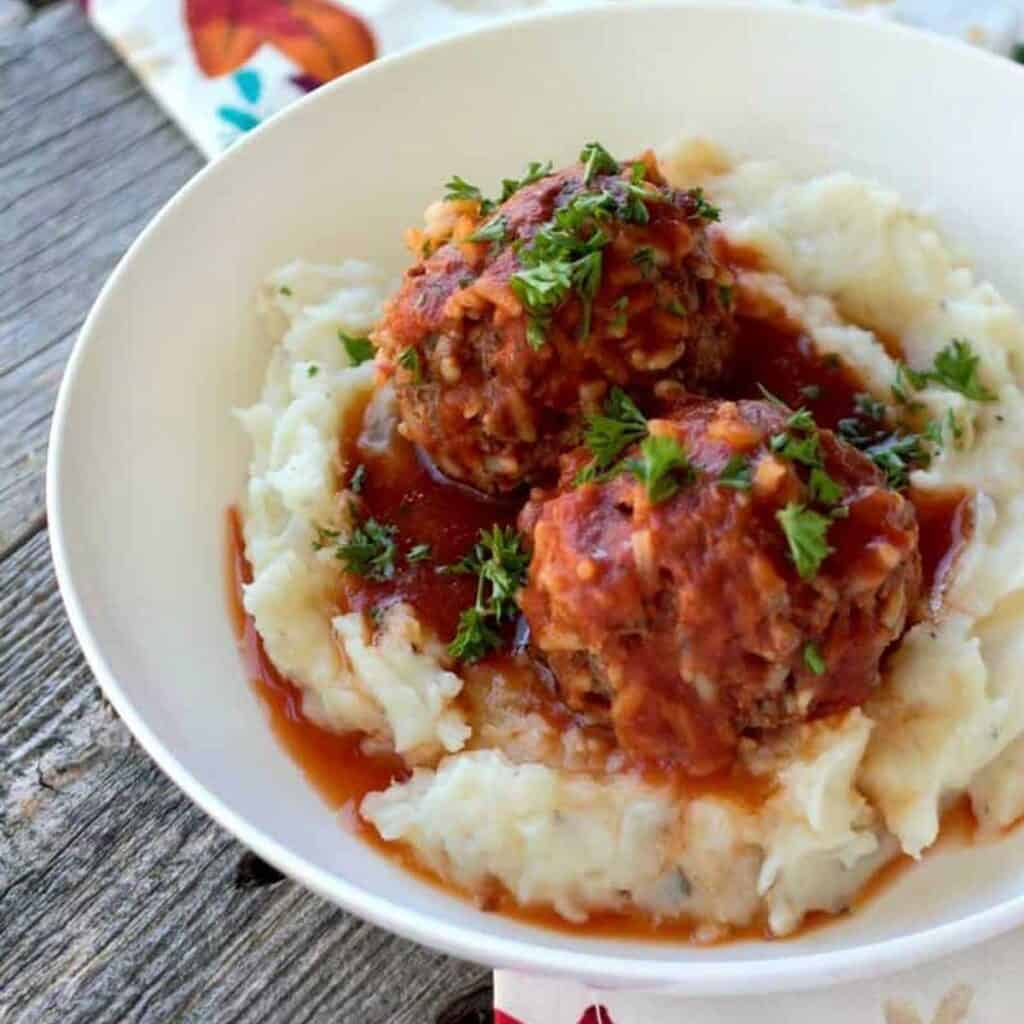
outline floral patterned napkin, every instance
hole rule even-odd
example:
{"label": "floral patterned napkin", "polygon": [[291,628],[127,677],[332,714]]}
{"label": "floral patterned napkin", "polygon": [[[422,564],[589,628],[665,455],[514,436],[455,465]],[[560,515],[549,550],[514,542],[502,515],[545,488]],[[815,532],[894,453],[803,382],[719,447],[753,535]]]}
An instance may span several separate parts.
{"label": "floral patterned napkin", "polygon": [[[467,30],[527,9],[581,7],[593,0],[259,0],[81,0],[90,18],[207,158],[214,158],[236,139],[303,94],[382,55]],[[579,985],[498,970],[495,977],[495,1024],[652,1024],[658,1022],[758,1024],[877,1024],[968,1024],[968,1019],[1000,1024],[1022,1020],[1013,987],[995,984],[998,978],[1015,977],[1024,952],[1023,932],[964,956],[891,979],[799,996],[695,1000],[621,992],[598,992]],[[819,6],[854,9],[869,17],[892,19],[942,32],[1024,61],[1024,0],[1007,3],[971,0],[809,0]]]}
{"label": "floral patterned napkin", "polygon": [[[381,55],[474,28],[502,17],[532,9],[581,7],[595,0],[346,0],[92,0],[81,0],[90,18],[205,155],[213,158],[244,133],[304,93]],[[936,29],[1006,54],[1013,50],[1024,2],[992,2],[988,0],[811,0],[818,6],[855,9],[871,17],[894,19]]]}
{"label": "floral patterned napkin", "polygon": [[1018,966],[1024,953],[1024,931],[1019,931],[964,953],[894,975],[807,992],[769,996],[744,996],[709,999],[690,999],[646,993],[595,990],[573,983],[500,971],[495,975],[495,1024],[1018,1024],[1023,1020]]}

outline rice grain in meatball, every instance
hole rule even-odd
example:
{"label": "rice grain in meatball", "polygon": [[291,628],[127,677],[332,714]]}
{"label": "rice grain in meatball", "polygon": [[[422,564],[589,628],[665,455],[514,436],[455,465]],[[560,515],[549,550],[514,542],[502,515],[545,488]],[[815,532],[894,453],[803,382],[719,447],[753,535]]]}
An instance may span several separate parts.
{"label": "rice grain in meatball", "polygon": [[[627,470],[604,481],[572,486],[590,456],[584,448],[565,457],[561,484],[553,498],[536,493],[521,515],[520,526],[532,535],[533,555],[528,584],[520,598],[536,648],[549,665],[569,706],[612,722],[621,745],[639,757],[677,763],[693,774],[706,774],[730,764],[740,735],[829,714],[862,703],[877,683],[882,653],[901,633],[922,585],[917,526],[912,504],[886,484],[872,461],[808,419],[769,402],[696,400],[647,425],[656,447],[633,448]],[[671,488],[652,486],[651,455],[657,447],[686,453],[689,461],[676,464]]]}
{"label": "rice grain in meatball", "polygon": [[621,167],[599,147],[587,147],[587,162],[529,181],[489,213],[466,184],[458,181],[460,198],[437,204],[428,213],[428,231],[414,233],[411,242],[422,259],[410,269],[375,333],[384,374],[395,380],[405,436],[421,446],[447,475],[495,494],[555,472],[560,454],[580,441],[581,414],[599,406],[611,383],[642,396],[659,380],[678,381],[689,390],[702,391],[721,377],[732,352],[731,275],[711,254],[706,224],[718,214],[699,191],[683,192],[667,187],[651,154]]}

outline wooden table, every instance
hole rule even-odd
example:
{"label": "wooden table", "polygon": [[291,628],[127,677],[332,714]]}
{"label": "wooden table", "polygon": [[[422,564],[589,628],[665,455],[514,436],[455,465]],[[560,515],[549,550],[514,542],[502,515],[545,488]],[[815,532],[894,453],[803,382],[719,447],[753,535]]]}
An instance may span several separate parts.
{"label": "wooden table", "polygon": [[[488,972],[401,941],[327,904],[262,864],[202,813],[162,775],[107,706],[71,634],[58,593],[48,548],[43,489],[47,434],[61,372],[84,315],[118,258],[152,215],[201,165],[203,160],[92,30],[75,3],[45,5],[0,36],[0,1022],[112,1022],[385,1022],[482,1021]],[[454,994],[476,992],[452,1008]]]}

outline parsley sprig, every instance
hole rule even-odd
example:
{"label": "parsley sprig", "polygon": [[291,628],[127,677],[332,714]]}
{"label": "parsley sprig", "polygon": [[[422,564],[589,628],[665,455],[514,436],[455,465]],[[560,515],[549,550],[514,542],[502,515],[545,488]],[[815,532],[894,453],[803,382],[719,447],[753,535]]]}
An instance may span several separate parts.
{"label": "parsley sprig", "polygon": [[522,188],[537,181],[550,174],[553,168],[552,160],[544,162],[534,161],[530,162],[524,175],[519,179],[502,179],[502,190],[498,202],[503,203]]}
{"label": "parsley sprig", "polygon": [[897,375],[892,387],[893,395],[900,404],[910,404],[909,392],[919,390],[931,383],[944,387],[972,400],[986,403],[996,401],[998,396],[981,382],[979,377],[980,357],[974,351],[969,341],[962,339],[954,339],[936,355],[931,370],[917,371],[902,363],[897,368]]}
{"label": "parsley sprig", "polygon": [[647,437],[647,419],[631,398],[621,388],[613,387],[606,401],[602,412],[588,415],[585,428],[584,442],[594,456],[576,477],[576,484],[597,481],[614,468],[615,463],[626,449]]}
{"label": "parsley sprig", "polygon": [[457,175],[453,175],[445,185],[444,199],[448,201],[467,200],[478,202],[481,215],[487,215],[522,188],[537,181],[551,173],[553,165],[551,161],[544,162],[532,161],[520,179],[508,178],[502,180],[502,188],[499,198],[495,200],[484,197],[481,190]]}
{"label": "parsley sprig", "polygon": [[622,219],[628,222],[643,225],[649,223],[650,215],[645,202],[656,202],[661,201],[661,195],[645,186],[646,166],[643,162],[637,162],[632,165],[629,182],[626,189],[626,197],[620,208]]}
{"label": "parsley sprig", "polygon": [[805,644],[803,651],[803,660],[808,669],[815,675],[821,675],[825,673],[827,666],[825,659],[818,645],[812,641]]}
{"label": "parsley sprig", "polygon": [[517,610],[515,594],[525,582],[530,554],[524,550],[521,537],[514,528],[495,525],[491,530],[481,530],[477,541],[470,553],[458,562],[446,568],[445,572],[477,575],[477,590],[474,604],[461,613],[456,634],[448,649],[452,657],[469,662],[477,661],[500,644],[500,627],[514,618]]}
{"label": "parsley sprig", "polygon": [[581,151],[579,158],[584,167],[583,180],[583,185],[589,185],[593,178],[599,174],[616,174],[620,171],[619,164],[603,145],[595,141],[586,144]]}
{"label": "parsley sprig", "polygon": [[644,484],[649,499],[652,504],[658,504],[677,493],[683,486],[696,480],[697,472],[680,443],[673,437],[661,435],[652,435],[645,438],[640,446],[640,457],[627,460],[625,468]]}
{"label": "parsley sprig", "polygon": [[739,454],[734,454],[727,462],[717,480],[718,485],[738,490],[750,490],[752,486],[752,468],[749,458]]}
{"label": "parsley sprig", "polygon": [[720,209],[709,202],[705,196],[702,188],[698,187],[690,190],[689,194],[693,199],[695,203],[697,216],[706,221],[712,222],[716,222],[720,220]]}
{"label": "parsley sprig", "polygon": [[963,339],[955,339],[935,356],[934,368],[928,375],[929,379],[972,400],[983,402],[991,402],[997,399],[996,394],[981,383],[978,374],[980,358],[973,350],[969,342]]}
{"label": "parsley sprig", "polygon": [[346,542],[337,545],[336,556],[341,561],[345,571],[377,581],[386,581],[395,577],[398,550],[396,541],[397,531],[395,526],[378,522],[375,518],[369,518],[358,524]]}
{"label": "parsley sprig", "polygon": [[832,507],[843,497],[844,489],[826,471],[816,422],[812,413],[807,408],[801,408],[786,420],[786,430],[775,434],[769,440],[769,449],[784,458],[809,468],[808,486],[813,502]]}
{"label": "parsley sprig", "polygon": [[504,242],[508,228],[506,219],[502,216],[498,216],[468,236],[468,241],[479,242],[492,242],[500,244]]}
{"label": "parsley sprig", "polygon": [[797,502],[790,502],[775,515],[785,535],[792,559],[801,578],[805,580],[813,579],[817,574],[822,563],[833,550],[827,541],[827,533],[832,521],[830,517],[821,514]]}
{"label": "parsley sprig", "polygon": [[[785,430],[772,436],[769,441],[769,449],[780,456],[808,468],[807,486],[810,502],[828,511],[826,515],[805,504],[792,501],[775,514],[785,536],[791,557],[802,579],[814,579],[823,561],[833,550],[827,542],[828,531],[834,519],[848,513],[848,509],[840,504],[845,489],[826,471],[816,420],[810,410],[801,407],[785,421]],[[761,389],[769,400],[778,401],[773,395]]]}
{"label": "parsley sprig", "polygon": [[930,424],[923,434],[901,430],[891,430],[885,421],[885,407],[881,402],[867,394],[859,394],[855,398],[857,415],[841,419],[837,426],[837,433],[843,440],[864,452],[885,474],[887,486],[897,490],[908,486],[910,472],[916,468],[929,466],[934,453],[934,447],[941,445],[941,427],[937,431]]}
{"label": "parsley sprig", "polygon": [[583,308],[580,330],[581,341],[589,335],[593,300],[600,286],[603,267],[603,249],[610,239],[600,226],[601,221],[608,218],[614,208],[614,199],[605,193],[579,193],[567,204],[556,212],[552,220],[537,232],[530,245],[519,252],[521,267],[510,279],[510,285],[527,311],[527,341],[535,350],[543,346],[552,315],[572,290],[576,291]]}
{"label": "parsley sprig", "polygon": [[485,200],[481,191],[478,187],[471,184],[458,175],[454,175],[446,182],[444,200],[449,201],[469,200],[481,202],[482,213],[484,204],[490,204],[488,208],[493,207],[493,202]]}
{"label": "parsley sprig", "polygon": [[359,336],[350,334],[339,328],[338,337],[344,348],[352,366],[358,366],[373,359],[375,355],[375,348],[368,336]]}
{"label": "parsley sprig", "polygon": [[550,261],[520,270],[510,277],[510,286],[528,311],[526,338],[531,347],[537,350],[544,346],[552,314],[566,297],[573,283],[572,264],[566,261]]}

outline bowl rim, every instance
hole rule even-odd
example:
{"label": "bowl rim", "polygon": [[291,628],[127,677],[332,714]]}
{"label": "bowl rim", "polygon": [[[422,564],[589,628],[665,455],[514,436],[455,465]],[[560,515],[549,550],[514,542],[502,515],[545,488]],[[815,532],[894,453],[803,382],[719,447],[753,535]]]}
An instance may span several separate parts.
{"label": "bowl rim", "polygon": [[527,939],[485,935],[471,925],[451,923],[429,913],[407,909],[390,898],[366,890],[306,860],[252,824],[190,773],[149,727],[118,682],[101,649],[76,586],[76,570],[65,539],[62,491],[63,439],[69,427],[69,411],[77,377],[105,311],[140,252],[149,247],[163,224],[205,183],[225,175],[285,119],[294,118],[356,80],[388,75],[391,65],[413,62],[435,51],[472,47],[479,39],[558,22],[643,15],[652,11],[695,11],[711,15],[724,10],[739,10],[758,18],[840,21],[843,30],[906,37],[912,44],[955,53],[959,61],[1004,65],[1008,80],[1020,84],[1013,62],[962,42],[895,23],[878,21],[848,12],[736,0],[651,0],[590,7],[530,12],[379,58],[303,97],[272,116],[194,174],[160,209],[122,256],[96,298],[74,344],[60,384],[51,426],[45,479],[48,532],[55,573],[72,630],[106,698],[158,767],[206,813],[254,852],[309,889],[363,919],[403,937],[467,960],[541,974],[565,976],[606,988],[620,986],[698,996],[720,996],[803,991],[887,975],[991,939],[1024,922],[1024,894],[924,931],[828,951],[760,959],[719,961],[648,959],[535,945]]}

